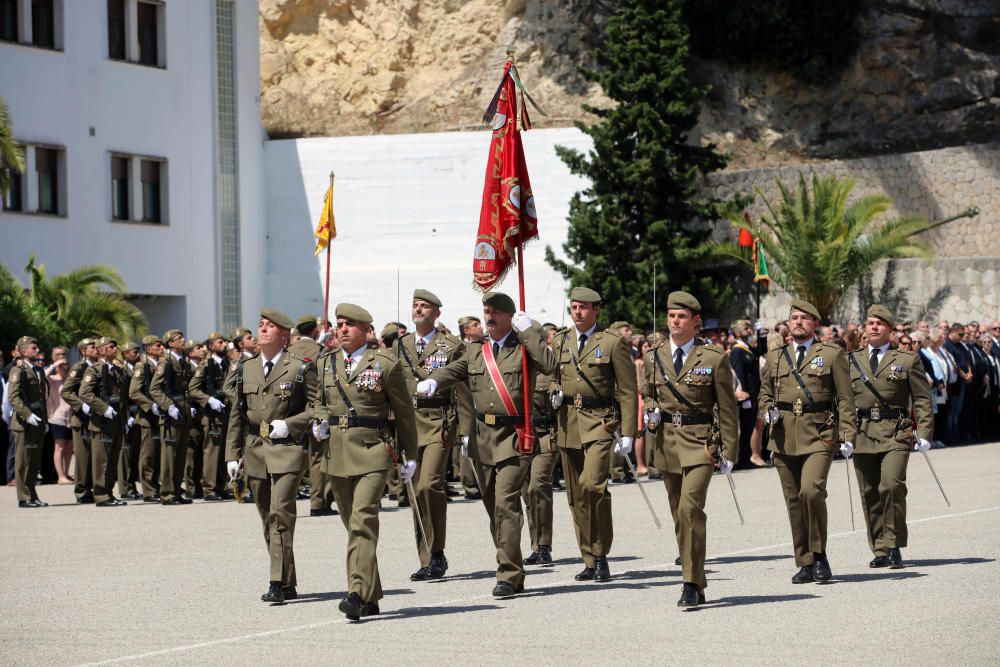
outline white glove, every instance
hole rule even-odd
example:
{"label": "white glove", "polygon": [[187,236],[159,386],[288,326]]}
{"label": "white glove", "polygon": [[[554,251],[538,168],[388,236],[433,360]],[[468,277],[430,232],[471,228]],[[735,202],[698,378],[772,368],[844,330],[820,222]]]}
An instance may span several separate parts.
{"label": "white glove", "polygon": [[89,404],[85,403],[83,403],[82,408],[82,410],[85,415],[89,415],[91,411]]}
{"label": "white glove", "polygon": [[470,440],[470,436],[460,436],[460,452],[463,457],[468,457],[468,447]]}
{"label": "white glove", "polygon": [[113,419],[117,414],[115,410],[109,405],[105,411],[104,410],[103,417],[106,419]]}
{"label": "white glove", "polygon": [[553,409],[558,410],[561,406],[564,400],[564,394],[561,389],[557,391],[552,393],[550,399]]}
{"label": "white glove", "polygon": [[318,336],[317,343],[322,346],[332,333],[332,330],[328,331],[324,331]]}
{"label": "white glove", "polygon": [[223,402],[214,397],[209,397],[208,402],[209,407],[214,411],[219,412],[223,410],[224,406]]}
{"label": "white glove", "polygon": [[126,424],[126,432],[127,432],[134,426],[135,422],[135,418],[130,416]]}
{"label": "white glove", "polygon": [[239,461],[228,461],[227,464],[227,469],[229,476],[230,480],[235,480],[238,474],[239,470]]}
{"label": "white glove", "polygon": [[432,397],[436,393],[438,385],[437,381],[433,379],[426,379],[417,383],[416,392],[423,396]]}
{"label": "white glove", "polygon": [[645,424],[648,429],[655,429],[660,424],[662,415],[660,410],[658,407],[651,410],[646,410],[644,413]]}
{"label": "white glove", "polygon": [[399,472],[403,484],[408,484],[412,479],[416,471],[416,461],[407,461],[399,466]]}
{"label": "white glove", "polygon": [[621,436],[620,442],[616,442],[614,449],[615,454],[626,456],[632,451],[634,438],[629,436]]}
{"label": "white glove", "polygon": [[840,447],[840,453],[845,459],[849,459],[852,455],[854,450],[854,445],[848,441],[844,441]]}
{"label": "white glove", "polygon": [[269,423],[271,428],[269,438],[274,439],[279,439],[289,437],[289,430],[285,421],[283,420],[275,420]]}
{"label": "white glove", "polygon": [[41,419],[32,412],[27,419],[27,423],[31,426],[37,426],[41,423]]}
{"label": "white glove", "polygon": [[754,327],[755,331],[759,332],[764,329],[765,326],[763,321],[758,320],[758,321],[754,323]]}
{"label": "white glove", "polygon": [[196,409],[193,407],[190,408],[191,417],[196,417],[197,413]]}
{"label": "white glove", "polygon": [[723,456],[720,460],[719,465],[719,472],[722,474],[729,474],[733,470],[734,464]]}
{"label": "white glove", "polygon": [[312,432],[316,441],[321,441],[327,439],[330,434],[329,422],[326,418],[322,420],[314,423],[312,427]]}
{"label": "white glove", "polygon": [[152,412],[155,416],[159,416],[160,414],[160,410],[158,404],[154,403],[153,402],[152,408]]}
{"label": "white glove", "polygon": [[523,332],[531,327],[532,321],[530,317],[523,311],[517,311],[512,318],[512,327],[519,332]]}
{"label": "white glove", "polygon": [[919,452],[924,452],[928,451],[931,447],[931,443],[927,440],[922,438],[917,438],[914,447],[914,451]]}
{"label": "white glove", "polygon": [[176,405],[172,405],[168,409],[167,413],[170,418],[174,420],[180,420],[180,412]]}

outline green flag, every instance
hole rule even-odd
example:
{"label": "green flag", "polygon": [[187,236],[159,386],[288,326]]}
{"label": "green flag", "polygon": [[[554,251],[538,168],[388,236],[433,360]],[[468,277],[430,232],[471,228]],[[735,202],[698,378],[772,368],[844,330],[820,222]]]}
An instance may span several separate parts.
{"label": "green flag", "polygon": [[753,252],[753,261],[755,273],[754,282],[764,281],[765,286],[769,286],[770,279],[766,259],[759,240],[755,240]]}

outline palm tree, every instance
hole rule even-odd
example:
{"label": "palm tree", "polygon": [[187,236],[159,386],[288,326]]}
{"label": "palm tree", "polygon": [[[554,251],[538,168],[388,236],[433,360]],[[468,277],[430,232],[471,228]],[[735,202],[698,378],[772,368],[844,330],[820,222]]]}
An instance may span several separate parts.
{"label": "palm tree", "polygon": [[[758,238],[773,268],[771,278],[787,291],[814,304],[825,322],[829,320],[848,289],[864,276],[869,275],[879,261],[891,258],[930,258],[933,253],[928,243],[914,237],[931,228],[960,217],[975,215],[978,211],[971,209],[953,218],[933,223],[920,216],[907,216],[882,222],[877,221],[893,204],[893,199],[882,193],[862,196],[849,205],[848,198],[856,183],[853,177],[844,178],[812,176],[810,187],[801,171],[795,191],[777,180],[782,198],[775,205],[768,201],[758,189],[757,194],[764,198],[768,213],[760,218],[761,227],[754,228],[732,207],[725,214],[737,228],[745,229]],[[751,265],[749,254],[732,241],[713,244],[715,252]]]}
{"label": "palm tree", "polygon": [[12,185],[11,171],[21,174],[24,170],[24,151],[14,138],[12,130],[9,110],[5,102],[0,97],[0,199],[5,199]]}

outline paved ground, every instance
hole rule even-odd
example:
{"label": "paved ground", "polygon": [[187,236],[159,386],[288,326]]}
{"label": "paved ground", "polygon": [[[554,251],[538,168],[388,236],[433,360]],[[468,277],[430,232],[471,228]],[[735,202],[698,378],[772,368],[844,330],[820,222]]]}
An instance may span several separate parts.
{"label": "paved ground", "polygon": [[[636,485],[613,487],[616,538],[610,559],[614,581],[603,585],[574,583],[572,576],[580,567],[563,494],[556,499],[555,567],[530,569],[524,596],[503,602],[491,599],[494,557],[481,504],[461,501],[449,506],[449,577],[438,582],[414,584],[407,577],[417,566],[408,511],[385,510],[379,554],[386,595],[382,616],[348,625],[336,608],[344,593],[344,530],[338,518],[299,518],[296,540],[300,600],[275,608],[258,601],[267,581],[266,558],[254,508],[233,503],[171,507],[132,505],[117,510],[74,505],[70,487],[43,487],[41,494],[53,506],[42,510],[17,510],[13,488],[0,488],[0,661],[6,664],[172,664],[240,660],[252,664],[297,664],[348,659],[377,664],[623,662],[649,664],[688,659],[743,664],[779,663],[997,664],[1000,600],[1000,444],[932,451],[931,455],[953,503],[947,508],[922,460],[913,457],[910,467],[910,548],[903,551],[909,567],[898,571],[868,570],[869,553],[863,531],[851,531],[844,463],[836,462],[831,474],[829,555],[836,580],[829,585],[794,585],[786,515],[774,470],[739,472],[734,477],[748,523],[740,526],[725,479],[715,478],[709,493],[709,605],[686,613],[675,607],[681,584],[664,489],[659,481],[644,484],[665,524],[655,531]],[[859,501],[854,498],[856,520],[861,522]]]}

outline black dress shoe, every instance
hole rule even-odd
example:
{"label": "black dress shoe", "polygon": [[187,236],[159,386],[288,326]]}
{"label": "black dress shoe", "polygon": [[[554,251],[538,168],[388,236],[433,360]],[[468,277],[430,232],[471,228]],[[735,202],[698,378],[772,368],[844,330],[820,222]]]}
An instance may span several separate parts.
{"label": "black dress shoe", "polygon": [[282,593],[285,600],[293,600],[297,599],[297,592],[295,586],[282,586]]}
{"label": "black dress shoe", "polygon": [[362,617],[379,615],[380,611],[379,606],[377,602],[367,602],[362,605],[360,614]]}
{"label": "black dress shoe", "polygon": [[682,560],[680,556],[679,556],[675,558],[674,565],[679,566],[683,565],[682,564]]}
{"label": "black dress shoe", "polygon": [[349,620],[358,621],[361,617],[363,608],[365,604],[356,593],[351,593],[339,603],[339,609]]}
{"label": "black dress shoe", "polygon": [[428,579],[428,567],[422,567],[410,575],[410,581],[424,581]]}
{"label": "black dress shoe", "polygon": [[478,492],[471,492],[465,494],[465,499],[472,501],[477,501],[482,499],[482,494]]}
{"label": "black dress shoe", "polygon": [[143,496],[139,492],[135,490],[130,490],[127,494],[123,494],[123,498],[126,498],[130,500],[140,500]]}
{"label": "black dress shoe", "polygon": [[36,507],[48,507],[48,503],[41,501],[38,497],[34,497],[32,500],[36,505]]}
{"label": "black dress shoe", "polygon": [[338,514],[337,511],[331,508],[322,508],[318,509],[310,509],[310,517],[334,516]]}
{"label": "black dress shoe", "polygon": [[88,494],[84,496],[77,498],[77,504],[93,504],[95,501],[93,496]]}
{"label": "black dress shoe", "polygon": [[611,577],[607,559],[603,557],[595,558],[594,581],[599,582],[607,582],[611,580]]}
{"label": "black dress shoe", "polygon": [[143,502],[148,503],[160,503],[162,499],[158,496],[154,495],[155,496],[143,496],[142,498]]}
{"label": "black dress shoe", "polygon": [[108,500],[98,502],[94,505],[97,507],[116,507],[126,505],[127,503],[117,500],[113,498],[106,499]]}
{"label": "black dress shoe", "polygon": [[832,578],[832,574],[828,560],[824,554],[814,554],[813,575],[813,580],[817,583],[826,583]]}
{"label": "black dress shoe", "polygon": [[799,570],[792,578],[792,584],[800,584],[811,583],[813,580],[813,573],[812,566],[802,566]]}
{"label": "black dress shoe", "polygon": [[179,504],[187,505],[188,504],[192,504],[193,502],[194,501],[188,498],[178,496],[176,499],[178,500]]}
{"label": "black dress shoe", "polygon": [[268,603],[277,604],[285,604],[285,598],[281,582],[270,582],[268,591],[261,596],[261,600]]}
{"label": "black dress shoe", "polygon": [[869,566],[871,568],[885,568],[889,566],[889,557],[886,555],[879,555],[870,561]]}
{"label": "black dress shoe", "polygon": [[116,506],[125,506],[128,504],[127,501],[111,496],[108,501],[113,501]]}
{"label": "black dress shoe", "polygon": [[698,606],[703,600],[703,596],[701,596],[698,587],[692,583],[684,582],[681,596],[677,603],[677,606],[683,608],[693,608]]}
{"label": "black dress shoe", "polygon": [[34,500],[28,499],[30,500],[23,500],[18,502],[18,508],[38,508],[42,506]]}
{"label": "black dress shoe", "polygon": [[207,502],[218,502],[223,501],[223,497],[215,492],[207,494],[203,499]]}
{"label": "black dress shoe", "polygon": [[523,586],[519,589],[515,589],[514,586],[509,583],[504,581],[497,582],[497,583],[492,591],[492,596],[496,598],[508,598],[513,596],[522,591],[523,591]]}
{"label": "black dress shoe", "polygon": [[627,484],[631,484],[636,482],[636,478],[634,476],[631,472],[626,472],[624,476],[621,481],[622,483]]}
{"label": "black dress shoe", "polygon": [[161,505],[168,506],[176,506],[184,504],[179,498],[175,497],[167,500],[161,500]]}
{"label": "black dress shoe", "polygon": [[427,579],[438,579],[444,576],[448,568],[448,563],[446,558],[442,552],[437,554],[432,554],[427,570]]}
{"label": "black dress shoe", "polygon": [[399,508],[405,508],[410,507],[410,503],[407,499],[403,498],[399,500],[398,505]]}
{"label": "black dress shoe", "polygon": [[533,552],[529,557],[524,560],[525,565],[537,565],[550,564],[553,562],[550,547],[546,545],[539,545],[538,550]]}
{"label": "black dress shoe", "polygon": [[889,550],[888,559],[888,567],[891,569],[900,569],[904,567],[900,549],[898,547],[894,547]]}
{"label": "black dress shoe", "polygon": [[590,567],[586,567],[573,577],[577,581],[590,581],[594,579],[595,575],[595,568]]}
{"label": "black dress shoe", "polygon": [[446,495],[449,497],[458,497],[462,495],[461,493],[455,490],[450,488],[446,488]]}

